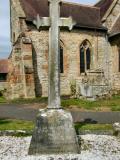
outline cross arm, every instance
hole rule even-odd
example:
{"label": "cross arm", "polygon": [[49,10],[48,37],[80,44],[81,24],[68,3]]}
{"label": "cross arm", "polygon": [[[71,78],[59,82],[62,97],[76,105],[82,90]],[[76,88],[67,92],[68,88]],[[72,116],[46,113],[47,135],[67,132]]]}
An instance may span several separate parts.
{"label": "cross arm", "polygon": [[[37,29],[39,30],[40,27],[50,27],[51,24],[50,17],[40,17],[38,13],[37,18],[36,20],[33,20],[33,24],[36,25]],[[59,27],[68,27],[70,31],[71,29],[72,31],[73,26],[77,23],[71,18],[73,17],[70,17],[66,18],[60,18],[59,21]]]}
{"label": "cross arm", "polygon": [[33,20],[33,24],[36,25],[37,29],[39,30],[40,27],[50,27],[50,18],[48,17],[40,17],[38,13],[37,18],[36,20]]}
{"label": "cross arm", "polygon": [[59,22],[59,26],[62,27],[68,27],[70,31],[71,30],[72,30],[73,27],[76,23],[72,18],[71,16],[67,18],[60,18]]}

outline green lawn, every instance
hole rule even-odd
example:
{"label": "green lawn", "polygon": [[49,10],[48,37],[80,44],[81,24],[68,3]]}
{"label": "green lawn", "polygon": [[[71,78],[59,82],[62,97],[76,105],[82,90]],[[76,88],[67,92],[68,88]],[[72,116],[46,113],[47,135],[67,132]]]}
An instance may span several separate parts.
{"label": "green lawn", "polygon": [[100,130],[104,131],[113,130],[112,124],[94,124],[80,123],[76,123],[75,126],[76,130],[80,130],[78,129],[83,130],[98,131],[96,130],[100,131]]}
{"label": "green lawn", "polygon": [[79,109],[85,110],[89,110],[102,111],[120,111],[120,95],[116,95],[118,96],[114,96],[110,99],[105,99],[107,100],[103,99],[104,100],[91,101],[76,99],[74,99],[62,100],[62,106],[65,108],[71,108],[75,107]]}
{"label": "green lawn", "polygon": [[29,121],[18,120],[12,119],[13,120],[9,119],[0,119],[0,131],[7,130],[33,130],[34,126],[33,122]]}
{"label": "green lawn", "polygon": [[[85,110],[102,111],[120,111],[120,95],[115,95],[117,96],[114,96],[109,99],[104,99],[91,102],[93,101],[90,101],[78,99],[62,98],[62,104],[63,108],[68,109],[72,109],[76,108],[84,111]],[[39,104],[41,103],[45,103],[45,106],[47,106],[47,97],[39,98],[23,99],[15,99],[11,101],[9,101],[9,102],[2,97],[0,97],[0,103],[7,103],[20,104],[24,104],[39,103]]]}
{"label": "green lawn", "polygon": [[6,99],[5,98],[1,96],[0,99],[0,103],[7,103]]}
{"label": "green lawn", "polygon": [[[30,131],[34,129],[34,123],[30,121],[17,120],[13,119],[0,119],[0,131],[12,130],[16,131],[17,130],[21,130]],[[83,130],[92,130],[90,131],[97,130],[112,130],[112,125],[110,124],[95,124],[79,123],[75,123],[75,128],[77,132],[78,129]]]}

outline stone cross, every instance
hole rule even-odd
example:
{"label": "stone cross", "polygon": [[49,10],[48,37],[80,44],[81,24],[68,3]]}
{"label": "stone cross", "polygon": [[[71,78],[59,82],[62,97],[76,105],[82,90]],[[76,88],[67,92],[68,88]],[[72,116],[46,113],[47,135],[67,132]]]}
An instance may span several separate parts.
{"label": "stone cross", "polygon": [[49,27],[49,63],[48,80],[48,107],[46,108],[57,109],[61,108],[60,95],[60,65],[59,67],[60,61],[60,27],[64,27],[64,26],[69,28],[69,30],[71,30],[75,24],[72,19],[71,17],[65,18],[60,18],[60,4],[61,0],[48,0],[49,2],[49,11],[50,17],[41,17],[38,15],[37,14],[37,19],[32,22],[37,26],[38,31],[40,28],[41,27]]}

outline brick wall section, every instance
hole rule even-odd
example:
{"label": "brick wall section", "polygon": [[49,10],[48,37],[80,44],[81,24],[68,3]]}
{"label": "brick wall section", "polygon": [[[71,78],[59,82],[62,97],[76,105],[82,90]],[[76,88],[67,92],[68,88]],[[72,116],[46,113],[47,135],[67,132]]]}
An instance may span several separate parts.
{"label": "brick wall section", "polygon": [[31,43],[22,43],[22,39],[21,38],[17,45],[13,47],[12,53],[10,59],[11,63],[10,67],[10,71],[8,77],[9,86],[7,90],[7,98],[11,99],[16,98],[20,98],[24,97],[28,98],[36,96],[35,95],[34,89],[35,91],[34,82],[33,64],[32,61],[32,48]]}

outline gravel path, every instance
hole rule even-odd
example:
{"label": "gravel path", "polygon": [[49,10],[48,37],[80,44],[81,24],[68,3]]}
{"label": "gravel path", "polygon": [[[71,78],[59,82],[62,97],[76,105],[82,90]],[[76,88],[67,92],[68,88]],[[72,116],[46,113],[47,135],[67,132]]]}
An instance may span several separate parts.
{"label": "gravel path", "polygon": [[69,155],[47,155],[49,156],[42,155],[37,157],[33,156],[28,156],[27,154],[31,138],[31,137],[22,138],[12,137],[0,137],[0,160],[120,160],[120,139],[116,139],[118,138],[112,136],[90,135],[85,135],[81,136],[81,154],[79,155]]}

